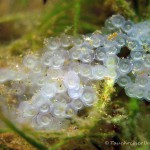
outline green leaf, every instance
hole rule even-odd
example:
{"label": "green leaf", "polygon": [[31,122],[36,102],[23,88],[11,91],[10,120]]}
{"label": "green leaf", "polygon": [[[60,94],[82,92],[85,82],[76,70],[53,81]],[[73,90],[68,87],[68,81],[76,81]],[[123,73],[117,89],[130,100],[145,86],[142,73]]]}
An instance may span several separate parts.
{"label": "green leaf", "polygon": [[80,15],[80,11],[81,3],[80,5],[81,1],[82,0],[76,0],[75,2],[74,15],[74,36],[78,35],[77,34],[79,22]]}
{"label": "green leaf", "polygon": [[49,149],[42,144],[37,141],[25,133],[25,131],[23,131],[18,128],[13,124],[15,123],[13,123],[7,118],[6,117],[1,111],[1,115],[0,113],[1,116],[0,119],[12,130],[24,139],[30,144],[40,150],[45,150]]}
{"label": "green leaf", "polygon": [[22,19],[22,20],[26,17],[27,17],[28,14],[10,14],[12,15],[3,16],[5,17],[0,17],[0,23],[8,22],[13,21],[19,20]]}
{"label": "green leaf", "polygon": [[128,108],[130,113],[130,115],[134,117],[139,110],[139,100],[138,100],[135,98],[130,98],[130,100],[128,104]]}
{"label": "green leaf", "polygon": [[38,27],[42,30],[46,30],[44,29],[49,28],[53,21],[52,22],[52,18],[58,16],[56,15],[62,14],[67,10],[71,8],[72,4],[72,2],[65,3],[61,1],[59,1],[54,5],[54,9],[49,13],[45,16],[41,22],[41,25]]}

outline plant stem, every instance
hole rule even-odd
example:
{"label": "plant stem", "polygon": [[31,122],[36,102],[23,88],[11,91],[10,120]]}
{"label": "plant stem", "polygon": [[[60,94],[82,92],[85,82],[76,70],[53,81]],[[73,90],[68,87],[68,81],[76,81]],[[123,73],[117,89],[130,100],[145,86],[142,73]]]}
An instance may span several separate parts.
{"label": "plant stem", "polygon": [[73,32],[74,36],[76,36],[78,31],[78,27],[80,15],[80,11],[81,3],[80,5],[81,1],[82,0],[75,0],[75,4],[74,15],[74,31]]}

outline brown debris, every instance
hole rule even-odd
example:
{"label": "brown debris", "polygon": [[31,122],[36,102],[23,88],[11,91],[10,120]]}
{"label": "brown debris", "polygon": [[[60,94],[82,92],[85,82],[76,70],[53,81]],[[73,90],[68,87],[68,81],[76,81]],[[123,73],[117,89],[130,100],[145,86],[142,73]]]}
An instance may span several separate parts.
{"label": "brown debris", "polygon": [[37,150],[29,144],[23,139],[19,136],[14,133],[1,133],[0,136],[0,149],[3,148],[1,149],[6,149],[10,150],[8,149],[15,150]]}

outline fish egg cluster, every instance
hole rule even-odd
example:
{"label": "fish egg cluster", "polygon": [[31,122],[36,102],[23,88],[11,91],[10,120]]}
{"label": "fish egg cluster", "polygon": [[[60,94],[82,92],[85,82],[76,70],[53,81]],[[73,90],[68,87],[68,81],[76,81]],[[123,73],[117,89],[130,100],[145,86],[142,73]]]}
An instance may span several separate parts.
{"label": "fish egg cluster", "polygon": [[[93,87],[94,82],[106,79],[110,79],[125,89],[126,94],[130,97],[134,97],[150,101],[150,45],[150,20],[135,24],[131,21],[126,19],[122,16],[118,14],[113,16],[106,20],[104,28],[102,32],[98,31],[87,35],[82,35],[79,37],[74,37],[69,35],[63,34],[58,37],[51,37],[45,40],[45,45],[41,54],[28,54],[24,56],[22,65],[16,69],[0,68],[0,83],[2,84],[8,81],[13,81],[11,85],[11,89],[15,90],[19,104],[17,108],[17,121],[21,123],[27,123],[36,129],[51,129],[58,128],[65,118],[70,118],[75,115],[77,112],[85,107],[90,107],[96,102],[97,98],[96,91]],[[124,53],[128,53],[126,57],[121,57],[119,56]]]}

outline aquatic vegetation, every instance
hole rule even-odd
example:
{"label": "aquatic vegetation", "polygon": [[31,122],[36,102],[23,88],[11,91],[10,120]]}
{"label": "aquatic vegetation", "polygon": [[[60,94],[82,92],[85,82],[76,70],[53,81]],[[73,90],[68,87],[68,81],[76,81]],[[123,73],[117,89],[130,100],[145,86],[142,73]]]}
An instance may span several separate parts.
{"label": "aquatic vegetation", "polygon": [[[21,124],[30,124],[30,126],[38,130],[54,130],[61,129],[63,124],[67,118],[71,118],[77,114],[79,110],[96,104],[98,100],[97,90],[95,87],[95,82],[102,80],[110,80],[112,85],[116,83],[120,86],[124,88],[127,96],[150,101],[149,86],[150,88],[150,53],[149,55],[150,47],[150,20],[135,24],[129,20],[126,21],[124,17],[118,14],[119,15],[114,15],[106,20],[103,32],[97,31],[87,35],[73,36],[63,34],[57,37],[53,37],[47,38],[44,42],[44,47],[42,53],[28,53],[23,58],[22,64],[18,65],[14,68],[0,68],[0,83],[3,84],[10,82],[10,89],[15,95],[19,103],[16,107],[17,111],[15,120]],[[120,57],[124,47],[128,48],[131,52],[124,58]]]}
{"label": "aquatic vegetation", "polygon": [[[96,80],[92,80],[86,85],[92,87],[96,93],[97,98],[92,106],[86,106],[83,102],[79,100],[83,91],[82,89],[66,90],[65,83],[56,85],[59,93],[55,93],[59,101],[62,96],[64,100],[66,98],[77,99],[69,105],[74,109],[78,111],[71,117],[63,118],[59,118],[60,122],[56,122],[56,127],[51,126],[51,130],[45,127],[37,129],[28,127],[32,125],[29,119],[24,120],[18,117],[20,123],[16,122],[16,118],[18,115],[18,109],[20,102],[26,101],[31,102],[32,94],[38,92],[35,88],[30,87],[30,79],[24,85],[25,76],[31,69],[24,65],[23,59],[28,55],[33,56],[35,60],[45,54],[45,43],[43,48],[43,40],[51,36],[55,36],[59,38],[62,33],[68,36],[72,35],[76,38],[83,39],[82,35],[98,30],[99,35],[108,35],[108,41],[119,41],[119,34],[115,31],[109,31],[103,27],[106,19],[114,14],[120,14],[127,19],[130,19],[129,24],[141,22],[149,19],[149,0],[132,1],[122,0],[100,0],[74,0],[70,1],[66,0],[52,0],[45,3],[40,0],[35,1],[21,0],[17,1],[13,0],[2,0],[0,7],[0,68],[10,70],[10,76],[6,75],[6,79],[4,83],[0,84],[0,149],[13,149],[24,150],[45,149],[54,150],[58,149],[63,150],[77,150],[114,149],[140,149],[149,150],[149,145],[107,145],[107,142],[142,142],[149,141],[150,137],[149,118],[149,110],[150,102],[143,100],[137,100],[137,98],[131,98],[126,95],[124,88],[128,82],[136,82],[138,81],[132,71],[126,75],[119,76],[127,78],[127,82],[121,82],[120,87],[117,79],[115,82],[116,72],[113,67],[110,69],[107,77],[97,78],[97,72],[95,75]],[[103,60],[107,60],[102,54],[106,55],[105,49],[99,47],[100,51],[94,51],[95,59],[90,65],[85,62],[81,62],[78,57],[74,60],[82,67],[79,77],[88,78],[91,67],[95,70],[94,66],[100,64],[102,69],[107,64],[114,66],[117,57],[114,62],[112,57],[103,64]],[[140,63],[144,53],[140,51],[131,51],[125,46],[123,46],[117,56],[123,58],[131,57],[136,60],[141,60],[134,64]],[[115,54],[119,48],[115,46],[109,46],[107,53]],[[139,99],[144,99],[142,94],[144,84],[140,82],[139,91]],[[13,72],[20,72],[15,75],[17,79],[16,81],[8,80],[13,77]],[[56,80],[55,74],[50,71],[47,74]],[[71,62],[70,65],[75,71],[79,68]],[[43,108],[39,110],[39,114],[43,113],[48,109]],[[125,39],[121,39],[119,45],[124,45]],[[42,78],[37,85],[42,87],[43,82]],[[95,42],[92,42],[93,46],[99,44],[95,37]],[[68,46],[67,51],[71,51],[72,46]],[[31,110],[28,115],[37,113]],[[35,69],[33,72],[39,73],[39,69]],[[67,96],[60,94],[66,91]],[[40,123],[39,116],[36,123]],[[144,49],[149,48],[145,44]],[[34,79],[36,84],[37,78]],[[150,53],[147,50],[146,54]],[[43,67],[41,73],[45,68]],[[67,61],[64,61],[65,65]]]}

